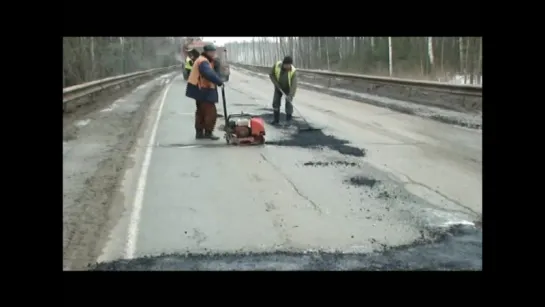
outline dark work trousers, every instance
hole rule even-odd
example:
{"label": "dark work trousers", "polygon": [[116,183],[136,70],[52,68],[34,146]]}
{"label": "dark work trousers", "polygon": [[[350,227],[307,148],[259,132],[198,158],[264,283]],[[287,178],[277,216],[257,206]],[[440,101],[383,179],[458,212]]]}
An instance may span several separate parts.
{"label": "dark work trousers", "polygon": [[200,101],[196,101],[195,125],[195,128],[199,130],[203,130],[211,132],[214,130],[216,124],[217,116],[217,112],[215,103],[206,102]]}
{"label": "dark work trousers", "polygon": [[[282,98],[283,94],[275,87],[273,99],[273,110],[277,112],[280,112]],[[285,107],[285,113],[290,116],[293,112],[293,107],[292,102],[290,102],[286,100]]]}

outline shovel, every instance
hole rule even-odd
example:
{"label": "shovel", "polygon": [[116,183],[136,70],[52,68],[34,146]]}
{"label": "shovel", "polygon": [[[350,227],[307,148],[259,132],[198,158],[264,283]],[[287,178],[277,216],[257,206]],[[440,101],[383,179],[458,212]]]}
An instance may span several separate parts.
{"label": "shovel", "polygon": [[[307,126],[307,128],[300,128],[297,130],[302,131],[315,131],[320,130],[322,129],[314,128],[313,128],[297,108],[292,104],[292,107],[296,110],[299,115],[299,117],[303,119]],[[281,92],[286,99],[287,100],[288,95],[276,84],[275,83],[276,88]]]}

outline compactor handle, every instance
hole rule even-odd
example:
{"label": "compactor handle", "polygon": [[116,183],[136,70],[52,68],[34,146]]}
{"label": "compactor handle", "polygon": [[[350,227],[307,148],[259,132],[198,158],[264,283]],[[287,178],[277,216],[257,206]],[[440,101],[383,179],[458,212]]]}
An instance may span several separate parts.
{"label": "compactor handle", "polygon": [[226,102],[225,93],[225,87],[223,84],[221,87],[222,98],[223,108],[225,124],[225,128],[226,130],[228,125],[227,112]]}

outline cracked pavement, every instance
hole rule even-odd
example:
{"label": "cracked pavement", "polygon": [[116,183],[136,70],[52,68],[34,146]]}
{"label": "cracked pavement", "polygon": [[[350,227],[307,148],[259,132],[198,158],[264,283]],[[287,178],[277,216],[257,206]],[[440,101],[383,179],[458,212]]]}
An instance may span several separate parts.
{"label": "cracked pavement", "polygon": [[[179,76],[170,83],[161,109],[159,100],[150,107],[144,134],[140,136],[131,157],[135,162],[126,171],[118,192],[120,201],[115,204],[125,211],[114,223],[98,261],[109,263],[130,257],[165,257],[160,255],[177,255],[181,269],[217,269],[222,266],[186,265],[200,260],[216,261],[238,255],[253,262],[262,255],[263,261],[271,261],[271,253],[283,253],[284,260],[309,251],[325,253],[318,257],[332,261],[328,253],[355,255],[385,255],[397,247],[405,246],[404,254],[414,244],[431,244],[455,225],[471,226],[482,218],[482,132],[431,120],[316,92],[300,89],[294,100],[296,111],[294,125],[277,127],[267,125],[265,146],[227,146],[224,141],[194,140],[194,102],[185,96],[186,82]],[[234,70],[226,87],[228,113],[248,112],[269,119],[273,88],[268,81]],[[478,228],[473,228],[470,253],[461,251],[456,265],[438,265],[433,269],[478,269],[480,265],[482,234]],[[156,117],[159,121],[149,161],[145,159],[152,128]],[[353,269],[350,265],[322,265],[321,269]],[[300,115],[319,131],[299,131],[305,124]],[[142,196],[138,215],[133,214],[136,195]],[[430,259],[419,255],[420,263],[413,268],[421,268]],[[383,259],[368,266],[379,270]],[[146,172],[145,180],[139,180],[144,167]],[[217,105],[219,114],[223,114],[221,102]],[[218,118],[217,126],[223,125],[223,118]],[[127,252],[131,244],[135,252]]]}

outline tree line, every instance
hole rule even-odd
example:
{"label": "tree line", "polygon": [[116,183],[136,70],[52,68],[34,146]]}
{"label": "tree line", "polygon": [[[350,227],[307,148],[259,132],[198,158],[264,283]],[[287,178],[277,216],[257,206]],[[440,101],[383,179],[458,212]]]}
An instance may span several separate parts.
{"label": "tree line", "polygon": [[63,87],[79,84],[118,75],[149,69],[174,65],[178,63],[181,43],[181,39],[172,37],[63,37]]}
{"label": "tree line", "polygon": [[355,73],[451,82],[455,78],[461,83],[480,84],[482,80],[482,37],[477,37],[266,37],[255,37],[250,41],[226,43],[229,61],[252,65],[264,65],[271,66],[286,55],[292,55],[296,67],[308,69],[328,70]]}

